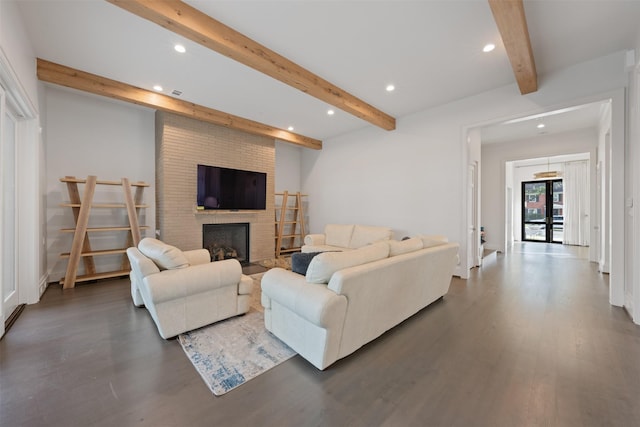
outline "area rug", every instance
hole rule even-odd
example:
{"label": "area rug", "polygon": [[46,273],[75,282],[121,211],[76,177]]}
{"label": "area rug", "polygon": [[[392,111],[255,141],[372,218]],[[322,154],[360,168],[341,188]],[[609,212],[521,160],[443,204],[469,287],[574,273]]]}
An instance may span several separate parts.
{"label": "area rug", "polygon": [[287,360],[296,354],[293,350],[265,329],[263,313],[252,307],[248,313],[242,316],[231,318],[200,329],[179,335],[178,340],[186,354],[211,391],[218,396],[222,395]]}

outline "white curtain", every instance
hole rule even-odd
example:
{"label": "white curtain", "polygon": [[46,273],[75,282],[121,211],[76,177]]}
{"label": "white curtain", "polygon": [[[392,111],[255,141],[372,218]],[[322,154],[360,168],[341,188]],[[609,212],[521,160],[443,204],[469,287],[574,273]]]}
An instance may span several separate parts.
{"label": "white curtain", "polygon": [[590,223],[589,208],[590,204],[589,165],[589,161],[581,161],[579,162],[568,162],[564,164],[563,184],[564,210],[564,238],[563,243],[572,245],[589,246],[589,235]]}

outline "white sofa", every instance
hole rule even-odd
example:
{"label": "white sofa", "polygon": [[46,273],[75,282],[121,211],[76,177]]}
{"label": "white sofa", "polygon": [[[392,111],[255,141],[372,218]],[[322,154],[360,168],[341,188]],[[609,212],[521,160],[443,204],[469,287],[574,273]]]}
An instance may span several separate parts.
{"label": "white sofa", "polygon": [[168,339],[182,333],[234,316],[245,313],[249,310],[253,281],[251,277],[243,275],[240,263],[234,259],[211,262],[209,251],[205,249],[182,251],[153,238],[143,238],[137,247],[128,248],[127,253],[131,266],[131,292],[134,304],[139,307],[145,306],[151,315],[162,338]]}
{"label": "white sofa", "polygon": [[324,369],[339,359],[348,355],[422,309],[447,293],[457,260],[458,246],[432,237],[424,236],[401,241],[383,241],[346,252],[327,252],[316,255],[310,262],[305,276],[279,268],[269,270],[263,277],[261,284],[266,329],[271,332],[319,369]]}
{"label": "white sofa", "polygon": [[303,245],[301,251],[307,253],[314,252],[337,251],[343,251],[356,249],[375,242],[389,240],[392,238],[392,229],[387,227],[347,224],[329,224],[325,226],[324,233],[320,234],[309,234],[305,236]]}

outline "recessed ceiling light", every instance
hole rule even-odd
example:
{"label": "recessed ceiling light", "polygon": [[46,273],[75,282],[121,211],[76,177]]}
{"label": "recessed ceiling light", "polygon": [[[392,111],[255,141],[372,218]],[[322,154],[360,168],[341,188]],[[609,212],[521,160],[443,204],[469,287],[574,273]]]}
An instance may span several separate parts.
{"label": "recessed ceiling light", "polygon": [[335,113],[335,111],[331,109],[330,108],[327,112],[328,115],[334,115]]}
{"label": "recessed ceiling light", "polygon": [[483,52],[487,53],[493,51],[495,48],[496,47],[495,44],[489,43],[490,44],[486,44],[483,48]]}
{"label": "recessed ceiling light", "polygon": [[294,127],[293,126],[289,126],[287,129],[289,130],[287,131],[293,131],[294,129]]}
{"label": "recessed ceiling light", "polygon": [[184,53],[186,52],[186,48],[182,45],[180,44],[176,44],[174,47],[175,50],[180,53]]}
{"label": "recessed ceiling light", "polygon": [[541,129],[545,127],[545,124],[541,123],[540,122],[537,126],[538,129]]}
{"label": "recessed ceiling light", "polygon": [[163,91],[163,87],[159,85],[155,85],[154,84],[153,89],[160,92]]}
{"label": "recessed ceiling light", "polygon": [[386,91],[391,92],[395,90],[395,86],[392,84],[390,84],[386,86]]}

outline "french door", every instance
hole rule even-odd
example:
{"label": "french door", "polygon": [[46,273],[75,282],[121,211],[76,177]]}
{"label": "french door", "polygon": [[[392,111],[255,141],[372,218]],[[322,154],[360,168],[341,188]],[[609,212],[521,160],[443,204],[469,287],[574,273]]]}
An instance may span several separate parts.
{"label": "french door", "polygon": [[552,243],[563,243],[564,221],[564,204],[563,183],[562,179],[553,179],[555,180],[531,181],[522,182],[522,241],[534,241]]}

